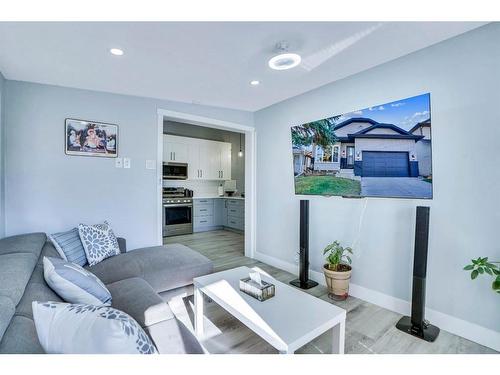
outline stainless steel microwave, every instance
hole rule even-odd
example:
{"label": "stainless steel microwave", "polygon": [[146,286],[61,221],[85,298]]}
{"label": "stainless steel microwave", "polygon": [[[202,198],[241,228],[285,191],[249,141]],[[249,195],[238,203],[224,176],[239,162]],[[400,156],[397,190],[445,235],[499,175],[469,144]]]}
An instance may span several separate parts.
{"label": "stainless steel microwave", "polygon": [[178,180],[184,180],[188,178],[188,163],[163,162],[163,179]]}

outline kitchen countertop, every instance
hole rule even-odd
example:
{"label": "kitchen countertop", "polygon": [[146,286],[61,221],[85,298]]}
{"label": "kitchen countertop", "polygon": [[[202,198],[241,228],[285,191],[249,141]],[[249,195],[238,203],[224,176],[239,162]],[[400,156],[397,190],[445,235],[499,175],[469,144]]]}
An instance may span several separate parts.
{"label": "kitchen countertop", "polygon": [[206,196],[200,195],[202,196],[197,196],[191,197],[196,200],[197,199],[232,199],[243,200],[246,198],[239,196],[231,196],[233,197],[227,196]]}

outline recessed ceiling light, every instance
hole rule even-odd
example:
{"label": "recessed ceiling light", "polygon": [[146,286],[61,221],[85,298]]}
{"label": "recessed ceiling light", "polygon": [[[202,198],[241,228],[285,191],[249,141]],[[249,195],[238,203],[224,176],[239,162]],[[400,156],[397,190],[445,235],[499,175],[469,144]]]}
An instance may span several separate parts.
{"label": "recessed ceiling light", "polygon": [[251,82],[250,80],[250,85],[255,86],[259,85],[260,83],[260,81],[256,80],[252,80]]}
{"label": "recessed ceiling light", "polygon": [[124,53],[124,51],[118,48],[111,48],[110,51],[111,54],[118,56],[122,56]]}
{"label": "recessed ceiling light", "polygon": [[268,64],[271,69],[278,70],[285,70],[293,68],[299,65],[301,61],[301,56],[297,54],[293,53],[283,53],[273,57],[269,60]]}

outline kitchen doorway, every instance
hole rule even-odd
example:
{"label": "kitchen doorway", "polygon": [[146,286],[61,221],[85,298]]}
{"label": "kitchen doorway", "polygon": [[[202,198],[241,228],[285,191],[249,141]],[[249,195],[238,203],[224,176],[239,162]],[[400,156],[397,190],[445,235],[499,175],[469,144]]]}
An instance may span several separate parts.
{"label": "kitchen doorway", "polygon": [[[167,193],[180,194],[179,188],[182,184],[182,180],[177,183],[170,183],[164,184],[164,163],[179,166],[187,171],[185,185],[192,186],[197,186],[204,181],[211,185],[216,184],[218,188],[222,187],[224,192],[223,200],[208,196],[204,197],[199,194],[189,197],[193,190],[184,189],[184,196],[181,203],[174,200],[169,203],[191,205],[191,217],[194,226],[202,227],[211,224],[210,220],[214,220],[208,211],[220,209],[223,215],[220,222],[215,223],[214,228],[220,224],[228,232],[220,233],[213,232],[208,234],[200,233],[197,237],[215,236],[222,237],[229,242],[233,241],[231,231],[244,237],[242,243],[245,256],[253,258],[255,253],[255,245],[256,193],[255,189],[256,145],[255,129],[251,126],[183,113],[158,109],[157,186],[157,236],[159,244],[170,243],[175,237],[164,237],[164,215],[165,211],[164,202],[164,185],[169,186]],[[236,177],[233,169],[233,176],[229,177],[231,169],[230,158],[223,157],[230,151],[225,151],[226,143],[207,140],[202,135],[207,129],[212,131],[229,132],[236,135],[236,140],[233,139],[232,159],[241,157],[244,162],[244,177]],[[172,134],[166,141],[164,135],[164,123],[179,124],[185,124],[187,129],[195,130],[195,138],[199,136],[199,140],[187,141]],[[201,157],[198,162],[192,157],[201,153],[209,152],[210,157]],[[180,235],[179,242],[185,241],[189,242],[192,238]],[[227,196],[234,192],[235,196]],[[240,144],[235,145],[239,138]],[[240,192],[245,192],[243,197]]]}

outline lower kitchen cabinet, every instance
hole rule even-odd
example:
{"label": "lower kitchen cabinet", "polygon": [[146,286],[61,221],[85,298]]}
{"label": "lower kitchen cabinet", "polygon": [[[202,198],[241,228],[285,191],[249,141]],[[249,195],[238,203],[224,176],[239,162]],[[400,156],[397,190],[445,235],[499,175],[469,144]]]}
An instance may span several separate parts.
{"label": "lower kitchen cabinet", "polygon": [[214,198],[209,198],[205,199],[194,199],[193,210],[193,231],[196,232],[208,231],[218,229],[222,226],[221,220],[222,212],[222,202],[220,202],[220,199]]}
{"label": "lower kitchen cabinet", "polygon": [[223,228],[227,228],[240,231],[244,231],[244,200],[240,199],[222,198],[204,198],[198,199],[194,198],[193,217],[193,231],[198,232],[214,230]]}
{"label": "lower kitchen cabinet", "polygon": [[238,230],[243,231],[244,229],[244,220],[245,216],[244,211],[244,200],[240,199],[235,199],[225,198],[225,207],[226,219],[227,221],[225,225],[229,228]]}

